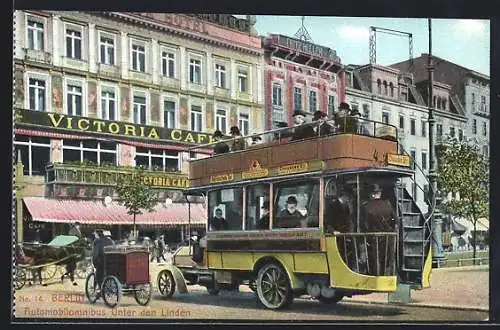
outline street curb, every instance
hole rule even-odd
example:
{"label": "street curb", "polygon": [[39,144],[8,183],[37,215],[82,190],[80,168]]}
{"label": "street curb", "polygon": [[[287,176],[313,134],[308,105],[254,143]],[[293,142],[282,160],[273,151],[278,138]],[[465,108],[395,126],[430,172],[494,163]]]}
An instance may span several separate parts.
{"label": "street curb", "polygon": [[346,302],[353,303],[372,304],[392,306],[409,306],[409,307],[413,306],[417,307],[434,308],[444,309],[459,310],[466,310],[484,312],[489,312],[489,308],[477,307],[464,306],[450,305],[435,304],[423,303],[393,303],[376,301],[353,299],[343,300]]}

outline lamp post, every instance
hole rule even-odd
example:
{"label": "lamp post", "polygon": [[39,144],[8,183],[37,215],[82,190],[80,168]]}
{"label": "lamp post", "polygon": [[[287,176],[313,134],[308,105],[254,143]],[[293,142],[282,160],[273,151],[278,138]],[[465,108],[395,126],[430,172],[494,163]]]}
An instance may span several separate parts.
{"label": "lamp post", "polygon": [[434,126],[435,122],[433,110],[434,109],[433,94],[434,69],[432,59],[432,29],[431,20],[429,17],[428,22],[428,39],[429,43],[428,66],[428,103],[429,139],[429,160],[430,164],[429,175],[429,182],[432,188],[431,205],[434,205],[435,209],[431,219],[431,225],[433,237],[432,244],[432,249],[433,265],[439,267],[445,260],[443,249],[442,236],[442,216],[439,210],[441,199],[440,195],[437,190],[437,177],[435,153],[435,145]]}

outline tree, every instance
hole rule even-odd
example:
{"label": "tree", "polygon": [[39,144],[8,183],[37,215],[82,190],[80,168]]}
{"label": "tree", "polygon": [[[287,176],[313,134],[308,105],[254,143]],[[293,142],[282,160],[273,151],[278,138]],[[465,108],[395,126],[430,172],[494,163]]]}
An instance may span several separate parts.
{"label": "tree", "polygon": [[119,176],[117,184],[116,191],[120,199],[120,204],[126,207],[128,215],[133,215],[133,229],[135,239],[136,232],[136,216],[144,211],[151,212],[155,210],[153,208],[156,203],[155,197],[150,187],[144,183],[142,179],[144,176],[144,170],[140,168],[136,168],[133,173]]}
{"label": "tree", "polygon": [[443,211],[455,216],[467,219],[473,224],[474,231],[472,239],[473,243],[473,258],[476,258],[476,232],[478,219],[485,217],[489,217],[489,164],[487,159],[480,153],[478,145],[470,141],[459,141],[455,139],[449,139],[436,146],[436,151],[438,170],[438,190],[446,196],[450,194],[459,194],[459,198],[453,198],[442,201]]}

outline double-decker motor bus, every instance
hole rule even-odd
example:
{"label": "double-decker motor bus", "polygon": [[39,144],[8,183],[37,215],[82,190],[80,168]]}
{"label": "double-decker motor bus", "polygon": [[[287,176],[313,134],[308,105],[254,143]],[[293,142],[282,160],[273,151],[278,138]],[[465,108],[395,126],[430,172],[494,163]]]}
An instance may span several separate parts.
{"label": "double-decker motor bus", "polygon": [[[299,140],[293,138],[295,128],[278,129],[260,134],[265,143],[249,145],[244,149],[190,161],[189,168],[190,187],[185,195],[205,197],[208,220],[203,265],[214,273],[215,283],[247,283],[256,293],[260,302],[269,309],[278,309],[289,305],[295,297],[307,294],[324,303],[336,303],[344,297],[375,292],[395,292],[400,284],[410,284],[413,289],[428,288],[432,263],[430,244],[431,234],[430,223],[433,207],[430,203],[424,215],[412,197],[415,190],[415,173],[418,168],[398,143],[397,128],[391,125],[363,119],[345,117],[351,124],[337,126],[334,121],[318,121],[307,125],[331,125],[331,133],[323,135],[318,134]],[[236,139],[222,141],[231,145]]]}

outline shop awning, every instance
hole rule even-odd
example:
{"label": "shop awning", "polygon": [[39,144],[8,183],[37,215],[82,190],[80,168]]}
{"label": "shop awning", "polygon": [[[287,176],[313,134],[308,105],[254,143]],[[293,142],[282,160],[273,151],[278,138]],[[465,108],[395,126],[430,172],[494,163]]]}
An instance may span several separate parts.
{"label": "shop awning", "polygon": [[[133,216],[128,214],[126,208],[114,202],[107,206],[102,201],[52,199],[40,197],[27,197],[23,199],[33,221],[56,223],[72,223],[77,221],[82,224],[125,225],[133,225]],[[188,214],[188,203],[174,203],[167,207],[159,203],[155,208],[153,212],[146,212],[136,216],[136,225],[186,225],[189,223]],[[207,213],[206,209],[200,204],[191,204],[191,219],[190,223],[194,225],[206,223]]]}

